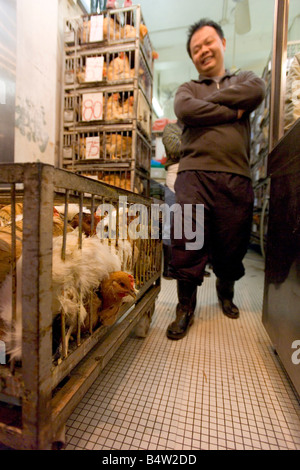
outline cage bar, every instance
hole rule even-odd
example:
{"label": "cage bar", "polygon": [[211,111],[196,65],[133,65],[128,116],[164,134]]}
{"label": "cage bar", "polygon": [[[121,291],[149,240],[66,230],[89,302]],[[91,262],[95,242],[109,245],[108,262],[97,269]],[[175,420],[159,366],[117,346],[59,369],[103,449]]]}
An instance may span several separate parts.
{"label": "cage bar", "polygon": [[[143,228],[150,219],[152,199],[44,164],[0,164],[0,222],[2,208],[11,207],[11,220],[14,234],[11,238],[11,270],[16,271],[15,290],[10,299],[15,305],[10,327],[14,327],[21,319],[22,353],[12,364],[9,350],[7,365],[0,365],[0,416],[0,442],[17,449],[50,449],[63,428],[67,417],[100,371],[125,338],[139,323],[140,319],[154,309],[154,303],[160,289],[161,240],[132,240],[122,225],[122,213],[126,215],[126,228],[138,217],[138,212],[132,219],[127,216],[134,203],[146,208],[138,222]],[[86,240],[92,239],[105,249],[110,257],[115,256],[119,259],[121,269],[132,274],[135,282],[136,298],[121,306],[112,324],[106,326],[101,320],[94,323],[93,313],[101,314],[101,304],[97,303],[96,291],[91,288],[86,294],[80,277],[73,292],[78,300],[75,325],[70,329],[67,304],[61,303],[62,308],[57,309],[57,300],[62,296],[63,301],[73,299],[66,296],[70,287],[67,283],[59,284],[61,291],[56,289],[58,281],[55,273],[70,260],[71,239],[76,241],[72,248],[79,260],[83,252]],[[104,203],[111,205],[116,224],[108,227],[106,239],[99,238],[98,224],[105,219]],[[22,216],[23,236],[21,242],[21,256],[17,233],[18,216]],[[86,309],[86,322],[82,324],[81,315]],[[22,283],[17,273],[21,264]],[[19,311],[18,296],[20,296],[22,307]],[[0,297],[0,319],[3,306]],[[0,288],[1,294],[5,282],[1,281]],[[120,209],[120,197],[125,201]],[[54,254],[59,247],[59,258]]]}

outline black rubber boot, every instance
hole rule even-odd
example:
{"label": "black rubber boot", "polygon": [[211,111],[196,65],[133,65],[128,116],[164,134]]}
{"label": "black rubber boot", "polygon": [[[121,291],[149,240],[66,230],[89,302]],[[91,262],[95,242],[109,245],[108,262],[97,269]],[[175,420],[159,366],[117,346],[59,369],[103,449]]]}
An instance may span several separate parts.
{"label": "black rubber boot", "polygon": [[230,318],[235,319],[239,318],[239,310],[237,306],[233,303],[234,289],[234,281],[222,280],[217,278],[216,282],[216,286],[217,294],[223,313]]}
{"label": "black rubber boot", "polygon": [[197,285],[188,282],[182,281],[177,281],[177,288],[178,298],[179,302],[176,307],[176,319],[168,326],[167,331],[167,338],[175,340],[180,339],[184,337],[187,333],[189,328],[193,323],[194,319],[194,312],[196,305]]}
{"label": "black rubber boot", "polygon": [[169,269],[169,263],[171,259],[171,247],[172,246],[163,244],[163,277],[167,279],[173,279],[170,274]]}

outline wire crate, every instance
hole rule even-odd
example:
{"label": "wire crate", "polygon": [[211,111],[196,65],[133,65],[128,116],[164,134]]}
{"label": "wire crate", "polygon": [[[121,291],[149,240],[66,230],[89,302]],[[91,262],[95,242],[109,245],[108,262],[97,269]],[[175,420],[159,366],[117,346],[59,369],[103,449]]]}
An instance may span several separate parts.
{"label": "wire crate", "polygon": [[[73,171],[95,169],[100,166],[107,164],[110,171],[127,168],[127,170],[135,168],[136,170],[145,171],[149,174],[150,170],[151,150],[151,145],[141,132],[137,131],[133,132],[129,126],[120,127],[120,126],[101,126],[97,127],[87,127],[76,130],[78,132],[70,131],[65,131],[63,137],[63,144],[62,151],[64,167]],[[124,186],[119,186],[134,191],[134,183],[130,187]]]}
{"label": "wire crate", "polygon": [[[100,14],[87,15],[66,21],[63,75],[62,118],[59,166],[80,174],[87,174],[95,178],[97,172],[101,171],[106,182],[135,192],[142,191],[142,195],[146,196],[150,194],[149,189],[151,153],[153,62],[152,46],[141,12],[140,5],[132,7],[105,11]],[[124,174],[118,178],[120,172]]]}
{"label": "wire crate", "polygon": [[125,89],[119,88],[104,88],[98,87],[95,89],[79,89],[74,92],[64,93],[63,114],[64,129],[69,129],[96,124],[121,124],[126,123],[130,124],[133,129],[133,122],[135,122],[140,131],[144,133],[149,141],[151,134],[151,113],[149,104],[143,92],[139,89],[136,94],[131,86]]}
{"label": "wire crate", "polygon": [[134,169],[126,168],[120,168],[110,167],[107,165],[102,165],[95,164],[94,167],[91,163],[89,166],[76,165],[76,173],[83,176],[93,179],[97,181],[101,181],[112,186],[143,195],[148,195],[150,191],[150,183],[149,176],[143,172]]}
{"label": "wire crate", "polygon": [[148,31],[142,16],[141,10],[139,4],[126,8],[103,11],[100,15],[94,14],[83,16],[81,24],[78,29],[77,36],[78,45],[83,46],[97,46],[102,43],[111,45],[136,41],[137,40],[141,43],[145,57],[151,65],[152,61],[152,46],[149,38]]}
{"label": "wire crate", "polygon": [[[152,223],[153,200],[41,163],[29,164],[0,164],[0,254],[1,258],[0,339],[0,442],[15,449],[51,449],[55,442],[63,440],[63,429],[69,415],[128,334],[134,330],[141,336],[145,336],[150,325],[156,299],[160,289],[161,257],[161,241],[159,237],[159,221]],[[121,270],[131,287],[109,307],[104,303],[111,290],[105,288],[105,282],[112,281],[117,293],[122,283],[116,284],[114,277]]]}
{"label": "wire crate", "polygon": [[94,48],[74,51],[74,55],[66,54],[65,61],[64,81],[66,86],[79,85],[86,87],[92,86],[99,83],[109,85],[113,85],[120,82],[125,83],[133,83],[135,77],[150,101],[151,96],[152,76],[144,56],[140,55],[137,64],[136,57],[136,49],[133,45],[125,47],[123,44],[114,47],[115,51],[105,47],[97,49]]}

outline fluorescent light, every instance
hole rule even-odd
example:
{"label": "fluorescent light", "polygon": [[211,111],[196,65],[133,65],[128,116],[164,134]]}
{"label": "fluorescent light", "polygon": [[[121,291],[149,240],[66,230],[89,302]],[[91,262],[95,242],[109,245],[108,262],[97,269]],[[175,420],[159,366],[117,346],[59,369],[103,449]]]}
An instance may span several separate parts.
{"label": "fluorescent light", "polygon": [[164,114],[163,110],[160,105],[158,101],[154,96],[152,100],[152,104],[155,114],[159,117],[157,118],[161,118]]}

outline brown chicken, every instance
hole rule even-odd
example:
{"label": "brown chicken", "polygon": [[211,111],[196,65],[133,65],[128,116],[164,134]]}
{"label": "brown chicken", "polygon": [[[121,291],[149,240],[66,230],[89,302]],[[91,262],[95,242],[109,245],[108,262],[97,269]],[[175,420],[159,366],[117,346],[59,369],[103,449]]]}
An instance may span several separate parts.
{"label": "brown chicken", "polygon": [[[127,296],[131,296],[134,300],[136,298],[136,294],[134,286],[134,279],[132,275],[122,271],[110,273],[109,278],[101,282],[99,292],[97,293],[93,293],[92,304],[92,330],[100,323],[105,326],[110,326],[117,320],[117,316],[121,306]],[[84,325],[85,329],[89,329],[89,319],[90,315],[87,315],[86,320]],[[86,309],[89,314],[90,307],[86,305]]]}
{"label": "brown chicken", "polygon": [[107,99],[106,114],[106,120],[123,119],[127,119],[133,117],[133,111],[134,97],[130,96],[127,100],[122,100],[122,104],[120,101],[120,97],[118,93],[114,93]]}
{"label": "brown chicken", "polygon": [[[103,39],[106,40],[110,39],[112,40],[116,40],[120,39],[120,25],[111,18],[107,17],[103,18]],[[82,30],[82,34],[81,38],[83,44],[84,43],[90,42],[91,22],[90,20],[83,22]]]}
{"label": "brown chicken", "polygon": [[113,59],[109,64],[108,68],[107,69],[107,78],[109,81],[122,80],[132,78],[132,73],[130,67],[129,60],[125,52],[120,52],[118,56]]}
{"label": "brown chicken", "polygon": [[[126,24],[121,31],[121,39],[125,38],[128,39],[135,39],[137,35],[137,32],[135,27],[129,24]],[[147,27],[143,24],[141,24],[139,30],[141,43],[142,42],[143,44],[144,38],[148,32],[148,31]]]}
{"label": "brown chicken", "polygon": [[99,179],[113,186],[114,186],[128,190],[131,190],[131,183],[130,172],[129,174],[119,175],[115,172],[113,172],[105,175],[101,175]]}
{"label": "brown chicken", "polygon": [[106,107],[106,120],[109,120],[118,119],[120,114],[119,94],[120,93],[114,93],[108,97]]}
{"label": "brown chicken", "polygon": [[[4,226],[11,222],[11,216],[12,206],[10,205],[5,206],[1,207],[0,212],[0,227],[3,226]],[[21,203],[16,203],[15,208],[15,215],[17,216],[23,214],[23,204]]]}
{"label": "brown chicken", "polygon": [[124,158],[130,158],[132,151],[132,137],[121,134],[112,133],[106,135],[106,154],[109,159]]}
{"label": "brown chicken", "polygon": [[[96,232],[96,227],[98,223],[100,220],[100,218],[94,214],[94,222],[93,231],[92,228],[92,218],[91,214],[86,213],[82,213],[82,231],[86,236],[90,236],[95,234]],[[80,223],[79,218],[79,214],[76,214],[73,218],[70,223],[70,226],[73,228],[79,227]]]}
{"label": "brown chicken", "polygon": [[134,103],[134,98],[133,96],[129,96],[129,97],[123,104],[123,106],[121,106],[122,112],[122,119],[130,118],[133,117],[134,113],[134,107],[133,109]]}

